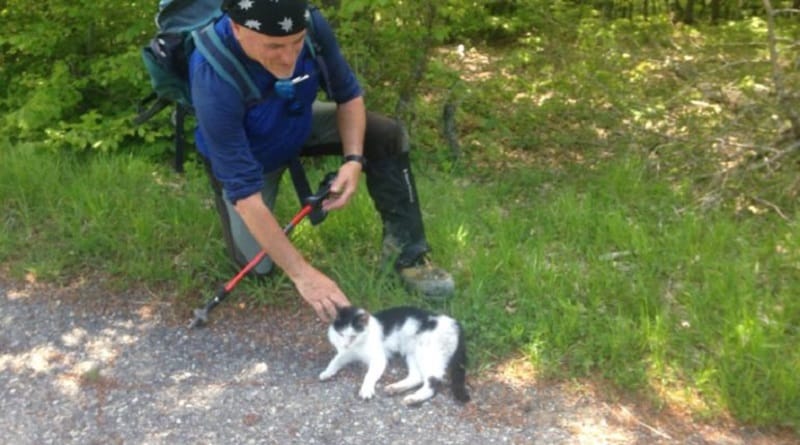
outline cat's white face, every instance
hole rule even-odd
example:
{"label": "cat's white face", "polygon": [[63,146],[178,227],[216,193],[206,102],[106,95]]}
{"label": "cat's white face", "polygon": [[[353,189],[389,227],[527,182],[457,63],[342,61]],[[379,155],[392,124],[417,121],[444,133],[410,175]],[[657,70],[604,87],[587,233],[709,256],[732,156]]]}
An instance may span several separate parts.
{"label": "cat's white face", "polygon": [[337,317],[331,325],[328,332],[330,342],[339,350],[346,350],[352,348],[364,343],[362,340],[366,338],[367,334],[367,327],[370,316],[364,309],[350,307],[340,308]]}
{"label": "cat's white face", "polygon": [[331,342],[338,348],[347,349],[351,347],[358,339],[360,335],[364,334],[364,331],[356,331],[353,327],[348,325],[340,330],[332,329],[333,337],[332,335]]}

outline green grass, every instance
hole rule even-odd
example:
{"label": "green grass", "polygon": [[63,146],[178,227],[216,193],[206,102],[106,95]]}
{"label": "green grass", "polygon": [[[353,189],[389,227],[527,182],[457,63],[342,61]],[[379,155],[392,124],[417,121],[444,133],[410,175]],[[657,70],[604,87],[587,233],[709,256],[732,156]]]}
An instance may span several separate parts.
{"label": "green grass", "polygon": [[199,172],[191,171],[184,179],[138,158],[126,156],[91,157],[87,158],[53,155],[30,146],[3,148],[3,180],[0,186],[0,199],[3,203],[3,240],[0,253],[14,273],[30,272],[42,278],[57,278],[100,270],[122,281],[137,280],[174,283],[177,277],[186,282],[185,276],[193,272],[189,267],[203,263],[201,259],[221,255],[221,246],[214,243],[196,244],[195,239],[214,239],[216,231],[213,220],[209,216],[210,202],[202,195]]}
{"label": "green grass", "polygon": [[[430,307],[452,313],[464,322],[478,368],[524,353],[545,374],[555,377],[600,375],[623,388],[645,394],[657,403],[671,403],[687,390],[700,395],[692,402],[698,414],[712,416],[728,410],[743,420],[761,424],[798,426],[800,391],[796,377],[800,362],[798,349],[800,241],[797,225],[769,217],[732,216],[721,211],[701,214],[686,209],[686,198],[667,184],[647,176],[645,165],[631,156],[624,162],[607,162],[590,171],[574,168],[559,172],[523,169],[505,171],[504,180],[473,180],[464,175],[418,175],[428,230],[437,261],[454,271],[459,292],[451,302]],[[87,272],[111,276],[119,286],[169,285],[175,297],[201,294],[227,277],[231,270],[223,253],[204,175],[191,166],[185,178],[127,155],[83,159],[39,152],[28,146],[2,150],[0,200],[5,204],[0,254],[14,276],[32,272],[43,279],[59,280]],[[402,303],[426,304],[420,299],[406,295],[380,266],[378,220],[364,189],[346,211],[333,213],[321,226],[300,225],[293,238],[312,261],[335,277],[354,302],[374,309]],[[262,285],[246,282],[236,291],[268,304],[275,290],[291,290],[290,283],[278,273],[274,280]],[[287,184],[277,207],[283,221],[296,210],[291,186]]]}

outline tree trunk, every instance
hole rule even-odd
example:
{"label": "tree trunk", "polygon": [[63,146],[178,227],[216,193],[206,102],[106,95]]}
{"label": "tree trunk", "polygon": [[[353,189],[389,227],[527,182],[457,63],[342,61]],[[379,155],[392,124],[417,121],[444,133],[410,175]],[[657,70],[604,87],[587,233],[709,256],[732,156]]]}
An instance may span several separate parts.
{"label": "tree trunk", "polygon": [[462,156],[462,151],[459,140],[456,119],[456,113],[460,100],[453,97],[453,92],[452,89],[443,108],[443,112],[442,116],[443,120],[442,133],[450,149],[451,155],[453,159],[460,159]]}
{"label": "tree trunk", "polygon": [[614,9],[614,2],[613,0],[609,0],[605,2],[604,1],[603,9],[604,13],[604,17],[609,20],[613,19]]}
{"label": "tree trunk", "polygon": [[721,0],[711,0],[711,23],[715,25],[719,23],[721,11]]}
{"label": "tree trunk", "polygon": [[784,112],[791,125],[791,129],[794,139],[800,141],[800,116],[796,111],[795,106],[785,88],[782,70],[780,66],[777,48],[777,39],[775,33],[775,13],[770,0],[763,0],[763,4],[767,15],[767,27],[768,47],[772,66],[774,87],[780,109]]}
{"label": "tree trunk", "polygon": [[684,10],[679,0],[674,0],[671,10],[672,12],[672,22],[679,22],[683,20],[684,14]]}
{"label": "tree trunk", "polygon": [[395,109],[395,115],[402,123],[407,124],[414,119],[415,112],[413,104],[417,93],[418,86],[422,80],[429,64],[430,52],[434,44],[433,27],[437,12],[437,9],[432,0],[426,2],[426,11],[427,33],[421,38],[419,50],[415,64],[409,80],[401,87],[398,100]]}
{"label": "tree trunk", "polygon": [[694,23],[694,10],[695,0],[687,0],[686,7],[684,12],[683,23],[690,25]]}

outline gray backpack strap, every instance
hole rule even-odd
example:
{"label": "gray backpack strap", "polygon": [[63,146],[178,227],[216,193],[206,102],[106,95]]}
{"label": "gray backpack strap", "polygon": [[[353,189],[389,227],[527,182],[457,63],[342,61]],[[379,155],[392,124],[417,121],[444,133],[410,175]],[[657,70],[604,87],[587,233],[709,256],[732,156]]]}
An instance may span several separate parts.
{"label": "gray backpack strap", "polygon": [[224,44],[214,28],[214,22],[198,31],[193,31],[192,36],[196,49],[203,55],[218,75],[237,90],[247,105],[254,104],[261,100],[261,93],[244,66]]}
{"label": "gray backpack strap", "polygon": [[314,12],[318,9],[315,7],[311,7],[308,9],[307,20],[307,30],[305,42],[310,52],[312,57],[316,64],[321,75],[321,80],[324,86],[325,91],[329,98],[333,98],[331,87],[329,72],[327,65],[323,57],[324,49],[317,39],[314,21]]}

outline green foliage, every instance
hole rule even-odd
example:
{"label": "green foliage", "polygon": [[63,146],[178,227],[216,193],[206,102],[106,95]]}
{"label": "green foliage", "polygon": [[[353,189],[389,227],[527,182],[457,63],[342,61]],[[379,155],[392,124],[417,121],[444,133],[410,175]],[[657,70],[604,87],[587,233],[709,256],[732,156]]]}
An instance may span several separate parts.
{"label": "green foliage", "polygon": [[[138,50],[152,35],[156,3],[99,1],[83,5],[58,0],[40,4],[11,0],[4,4],[2,15],[7,30],[0,38],[0,80],[0,107],[5,117],[0,123],[0,131],[15,141],[40,141],[56,149],[113,151],[132,141],[165,137],[163,122],[150,123],[141,129],[132,129],[128,121],[134,115],[136,102],[150,90]],[[452,0],[443,3],[416,0],[409,2],[343,2],[338,10],[326,12],[338,25],[338,35],[347,55],[370,93],[368,97],[373,108],[391,111],[401,95],[411,96],[425,70],[426,59],[434,46],[455,40],[508,38],[528,32],[532,23],[546,25],[546,4],[513,1],[484,3]]]}
{"label": "green foliage", "polygon": [[[372,108],[394,112],[394,106],[405,92],[420,89],[420,81],[427,73],[427,62],[436,63],[432,53],[438,45],[507,40],[547,27],[550,20],[549,13],[550,2],[499,1],[486,3],[460,0],[433,2],[429,0],[412,0],[400,2],[344,1],[337,10],[326,11],[337,26],[337,35],[349,60],[365,85]],[[574,16],[572,12],[564,8],[564,15]]]}
{"label": "green foliage", "polygon": [[0,124],[0,131],[13,136],[16,141],[44,141],[52,147],[76,150],[94,149],[113,150],[135,133],[127,122],[135,111],[134,104],[146,91],[146,80],[138,54],[138,48],[152,32],[152,18],[156,5],[147,3],[102,1],[80,4],[59,1],[33,4],[15,0],[10,0],[3,6],[2,15],[6,30],[0,38],[0,56],[4,62],[1,76],[6,81],[0,93],[0,108],[6,117]]}

